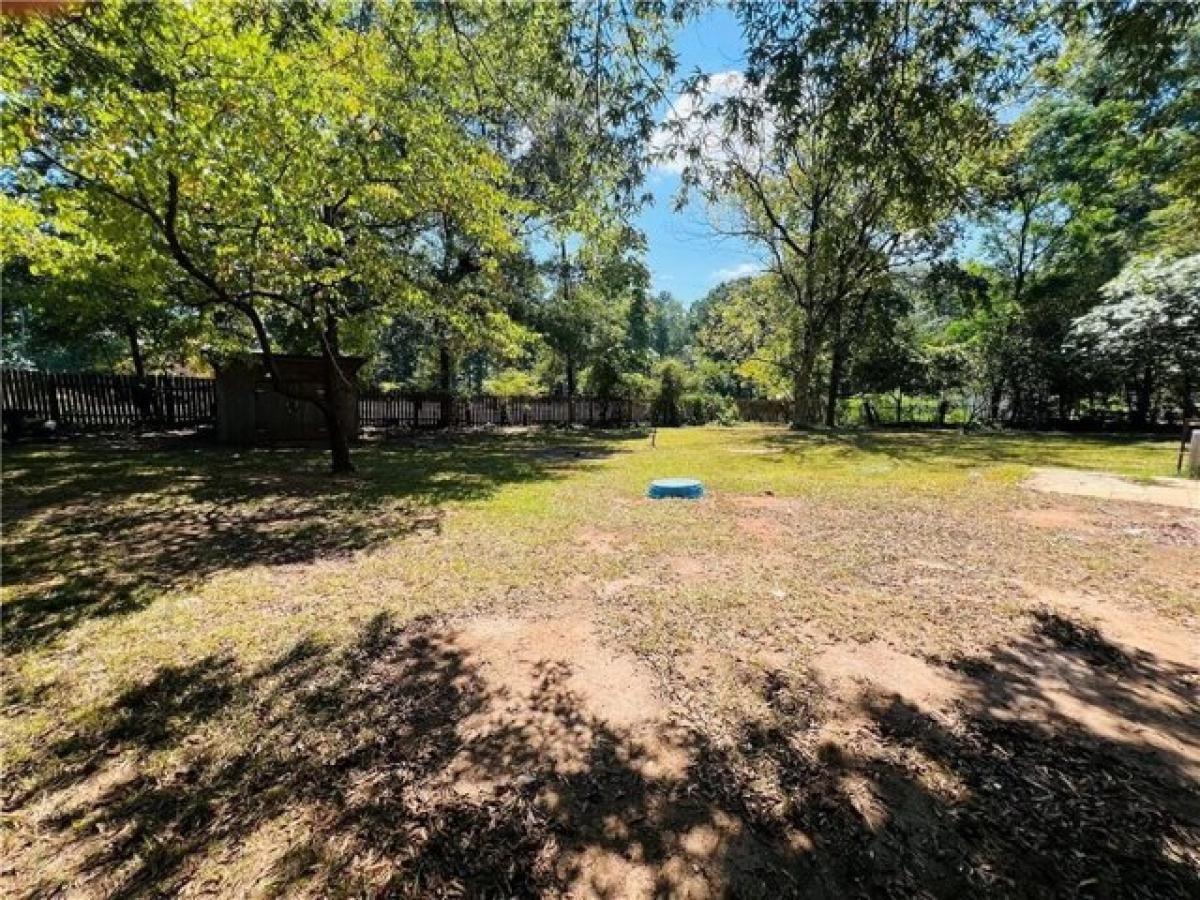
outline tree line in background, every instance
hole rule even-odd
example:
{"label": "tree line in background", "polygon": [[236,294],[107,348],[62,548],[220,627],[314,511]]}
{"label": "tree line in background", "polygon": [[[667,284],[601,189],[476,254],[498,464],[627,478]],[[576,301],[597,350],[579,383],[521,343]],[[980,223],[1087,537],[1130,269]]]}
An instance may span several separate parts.
{"label": "tree line in background", "polygon": [[[1200,17],[1191,3],[994,2],[990,3],[733,3],[749,52],[746,72],[675,81],[671,32],[706,4],[613,0],[601,3],[198,0],[192,4],[113,2],[4,23],[0,94],[4,122],[0,188],[6,366],[201,371],[231,354],[258,351],[280,391],[273,355],[301,351],[327,359],[325,390],[308,397],[326,416],[336,470],[350,468],[349,434],[338,418],[342,355],[365,355],[370,379],[399,387],[471,392],[652,397],[663,423],[729,418],[735,399],[786,399],[795,425],[836,424],[853,402],[868,422],[880,418],[879,395],[935,397],[979,420],[1031,425],[1121,415],[1135,425],[1195,413],[1200,357]],[[698,203],[714,231],[750,242],[763,259],[761,274],[720,285],[690,308],[651,288],[643,237],[633,225],[647,168],[658,163],[682,170],[681,204]]]}

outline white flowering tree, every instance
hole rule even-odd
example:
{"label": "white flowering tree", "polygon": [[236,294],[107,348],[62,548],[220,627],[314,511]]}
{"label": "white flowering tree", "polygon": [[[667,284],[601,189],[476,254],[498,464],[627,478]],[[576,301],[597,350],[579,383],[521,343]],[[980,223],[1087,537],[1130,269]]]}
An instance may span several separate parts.
{"label": "white flowering tree", "polygon": [[1200,382],[1200,254],[1171,260],[1160,257],[1133,263],[1102,288],[1103,302],[1073,323],[1070,341],[1076,351],[1105,360],[1123,377],[1136,383],[1135,415],[1138,422],[1146,422],[1156,387],[1176,386],[1184,415],[1192,415],[1196,408],[1192,395]]}

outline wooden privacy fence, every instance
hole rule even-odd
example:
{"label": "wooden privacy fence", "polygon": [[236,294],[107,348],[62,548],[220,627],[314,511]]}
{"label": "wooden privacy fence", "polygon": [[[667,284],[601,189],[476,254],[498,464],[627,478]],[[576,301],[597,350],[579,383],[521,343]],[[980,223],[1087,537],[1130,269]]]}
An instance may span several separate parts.
{"label": "wooden privacy fence", "polygon": [[370,389],[359,392],[359,419],[361,427],[392,429],[438,428],[451,426],[567,424],[598,425],[620,425],[650,421],[650,403],[641,400],[577,397],[569,401],[564,398],[502,398],[486,396],[452,397],[434,393],[426,394],[398,393]]}
{"label": "wooden privacy fence", "polygon": [[[214,379],[165,376],[138,377],[97,373],[54,373],[6,369],[0,375],[0,399],[5,415],[55,423],[62,429],[99,430],[144,427],[189,427],[214,423],[217,393]],[[374,387],[360,390],[358,402],[360,428],[393,429],[431,429],[451,426],[564,424],[619,425],[650,421],[650,403],[639,400],[578,397],[569,402],[564,398],[445,397],[436,393],[421,394],[384,392]]]}
{"label": "wooden privacy fence", "polygon": [[739,419],[745,421],[775,423],[787,423],[791,421],[793,410],[793,404],[789,400],[767,399],[740,399],[736,401]]}
{"label": "wooden privacy fence", "polygon": [[214,414],[215,383],[212,379],[169,376],[138,377],[97,373],[54,373],[5,369],[0,375],[2,406],[6,416],[13,415],[54,422],[61,426],[85,429],[123,428],[151,424],[162,427],[186,427],[212,422]]}

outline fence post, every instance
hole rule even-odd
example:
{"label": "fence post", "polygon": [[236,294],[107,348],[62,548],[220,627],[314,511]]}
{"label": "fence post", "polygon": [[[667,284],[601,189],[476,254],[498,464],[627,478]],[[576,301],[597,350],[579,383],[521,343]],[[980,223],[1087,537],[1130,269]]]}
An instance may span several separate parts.
{"label": "fence post", "polygon": [[57,389],[58,379],[56,374],[50,373],[48,379],[48,386],[49,406],[50,416],[59,426],[63,425]]}
{"label": "fence post", "polygon": [[157,386],[160,394],[159,404],[162,410],[166,426],[172,428],[176,427],[178,419],[175,396],[172,383],[163,377]]}

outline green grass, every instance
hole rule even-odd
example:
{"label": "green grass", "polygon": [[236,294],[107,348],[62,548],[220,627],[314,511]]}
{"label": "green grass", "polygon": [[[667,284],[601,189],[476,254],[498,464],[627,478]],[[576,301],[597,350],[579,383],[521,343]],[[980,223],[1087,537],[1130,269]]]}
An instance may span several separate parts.
{"label": "green grass", "polygon": [[[756,589],[744,566],[745,537],[722,498],[769,493],[821,504],[825,546],[800,548],[824,577],[855,583],[854,568],[874,564],[899,538],[886,530],[893,511],[942,510],[946,523],[999,503],[1013,503],[1007,492],[1034,465],[1078,466],[1143,477],[1170,473],[1173,457],[1170,441],[1043,435],[962,435],[954,432],[801,434],[774,427],[662,429],[653,448],[646,433],[539,433],[361,446],[357,478],[330,479],[319,450],[236,451],[205,446],[130,447],[101,442],[15,448],[5,458],[5,646],[16,654],[15,667],[37,682],[78,663],[78,654],[103,659],[104,678],[86,688],[135,678],[159,661],[234,645],[254,659],[266,656],[298,629],[333,637],[384,609],[405,619],[422,614],[537,601],[545,583],[579,574],[606,580],[641,571],[652,581],[663,556],[686,551],[711,558],[727,570],[725,597]],[[649,480],[671,474],[703,479],[711,500],[693,505],[642,501]],[[609,535],[616,552],[597,554],[579,534],[589,528]],[[861,531],[843,535],[842,519]]]}
{"label": "green grass", "polygon": [[[964,435],[956,433],[795,433],[776,427],[660,430],[655,448],[645,432],[531,433],[365,445],[357,449],[358,476],[332,479],[319,450],[236,451],[197,444],[137,445],[97,441],[15,448],[6,454],[4,478],[4,755],[16,790],[36,788],[89,764],[78,748],[93,740],[125,748],[129,727],[156,709],[152,735],[190,736],[189,741],[140,739],[139,771],[170,774],[200,748],[233,755],[266,739],[255,723],[280,667],[311,652],[346,679],[347,654],[376,621],[401,627],[425,617],[465,618],[482,613],[528,616],[579,602],[607,637],[667,673],[689,654],[740,656],[758,648],[779,647],[802,661],[816,634],[861,641],[884,637],[919,653],[952,655],[1007,635],[1038,600],[1027,586],[1094,592],[1176,613],[1190,611],[1188,554],[1110,527],[1084,542],[1019,524],[1009,512],[1043,503],[1017,485],[1033,465],[1074,466],[1142,478],[1171,474],[1175,450],[1171,441],[1047,435]],[[644,500],[649,480],[664,476],[700,477],[710,493],[700,504]],[[141,701],[151,684],[170,695],[220,699],[201,717],[188,701]],[[1082,516],[1096,513],[1090,501],[1069,500]]]}
{"label": "green grass", "polygon": [[[660,430],[654,448],[645,433],[541,433],[364,446],[358,450],[359,477],[333,480],[324,473],[325,455],[315,450],[238,452],[199,445],[168,449],[115,447],[102,442],[14,449],[5,460],[6,612],[9,646],[52,647],[95,619],[119,619],[172,596],[177,603],[220,582],[227,596],[259,590],[272,567],[291,566],[289,578],[339,597],[354,595],[362,572],[305,565],[392,546],[404,560],[401,572],[368,554],[357,565],[414,586],[406,608],[415,611],[466,602],[468,592],[519,586],[535,574],[511,571],[520,554],[554,557],[553,546],[584,525],[638,530],[638,542],[665,547],[686,537],[679,524],[704,522],[705,532],[718,538],[724,523],[704,510],[639,504],[649,480],[670,474],[701,478],[713,497],[741,494],[820,498],[853,506],[867,499],[900,505],[916,498],[969,498],[1016,482],[1035,465],[1074,466],[1145,478],[1171,473],[1172,443],[1139,439],[1042,435],[962,435],[954,432],[799,434],[776,428],[747,427]],[[431,597],[416,588],[446,567],[458,571],[464,589]],[[441,548],[428,557],[399,553],[408,540]]]}

